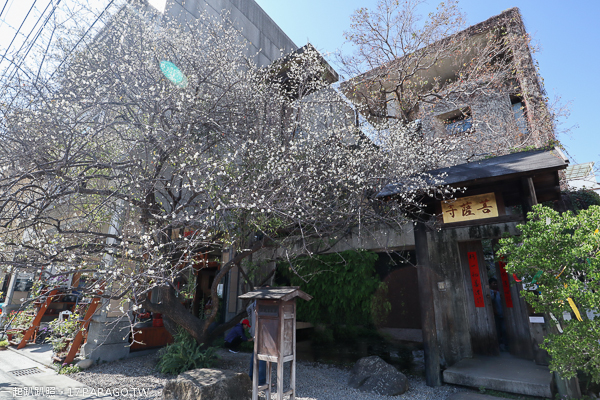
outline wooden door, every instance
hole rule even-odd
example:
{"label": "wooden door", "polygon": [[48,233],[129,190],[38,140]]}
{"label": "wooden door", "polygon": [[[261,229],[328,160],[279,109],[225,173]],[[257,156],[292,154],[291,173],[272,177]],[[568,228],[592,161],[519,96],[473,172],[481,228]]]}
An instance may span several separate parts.
{"label": "wooden door", "polygon": [[493,310],[488,282],[488,276],[483,251],[482,245],[480,241],[470,241],[468,242],[460,242],[459,247],[461,263],[461,268],[464,274],[464,282],[467,295],[467,302],[466,307],[469,319],[469,329],[473,353],[480,355],[499,355],[499,346],[497,336]]}
{"label": "wooden door", "polygon": [[[529,322],[527,306],[521,296],[521,285],[515,282],[513,278],[509,276],[504,268],[504,262],[496,262],[496,277],[498,278],[504,311],[504,318],[508,342],[509,350],[512,355],[522,358],[533,360],[534,355],[529,327]],[[494,247],[497,245],[497,239],[493,243]]]}

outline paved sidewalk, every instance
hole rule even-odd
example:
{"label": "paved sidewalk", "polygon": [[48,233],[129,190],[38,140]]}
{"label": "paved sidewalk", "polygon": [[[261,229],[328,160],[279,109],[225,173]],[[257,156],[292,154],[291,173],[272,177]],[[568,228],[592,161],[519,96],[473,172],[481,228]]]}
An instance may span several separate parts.
{"label": "paved sidewalk", "polygon": [[8,349],[0,352],[0,400],[51,400],[71,400],[112,399],[102,389],[89,387],[70,378],[66,375],[60,375],[53,369],[23,354],[23,350]]}

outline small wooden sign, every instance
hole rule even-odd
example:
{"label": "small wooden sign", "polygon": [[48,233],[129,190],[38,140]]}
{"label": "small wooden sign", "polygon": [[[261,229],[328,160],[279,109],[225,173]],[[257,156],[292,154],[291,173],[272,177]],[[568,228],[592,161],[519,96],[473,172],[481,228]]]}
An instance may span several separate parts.
{"label": "small wooden sign", "polygon": [[494,193],[481,194],[483,195],[470,196],[446,201],[442,201],[442,210],[444,223],[449,223],[476,220],[480,219],[496,217],[499,215],[495,195]]}
{"label": "small wooden sign", "polygon": [[507,308],[513,308],[513,303],[510,290],[510,284],[508,275],[506,270],[505,269],[505,263],[501,261],[499,261],[500,272],[503,291]]}
{"label": "small wooden sign", "polygon": [[481,285],[477,256],[477,252],[469,252],[467,253],[471,279],[474,298],[476,308],[477,307],[485,307],[484,300],[483,289]]}

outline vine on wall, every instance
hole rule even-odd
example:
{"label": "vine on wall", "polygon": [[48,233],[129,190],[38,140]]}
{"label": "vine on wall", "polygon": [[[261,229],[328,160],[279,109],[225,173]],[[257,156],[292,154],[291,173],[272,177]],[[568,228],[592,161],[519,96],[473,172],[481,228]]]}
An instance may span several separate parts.
{"label": "vine on wall", "polygon": [[[377,253],[361,250],[356,251],[352,250],[339,253],[299,258],[292,261],[292,268],[288,265],[280,265],[278,271],[285,278],[289,279],[291,285],[300,286],[302,290],[314,297],[310,302],[298,302],[298,320],[331,325],[368,325],[374,322],[372,318],[378,318],[391,308],[389,302],[374,298],[377,290],[381,287],[382,283],[376,273],[374,267],[378,257]],[[301,277],[294,273],[293,269],[297,271]]]}

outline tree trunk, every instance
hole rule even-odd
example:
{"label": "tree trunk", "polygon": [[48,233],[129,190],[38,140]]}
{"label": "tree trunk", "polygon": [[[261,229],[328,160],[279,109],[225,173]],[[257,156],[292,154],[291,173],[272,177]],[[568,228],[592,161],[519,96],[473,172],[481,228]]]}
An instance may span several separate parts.
{"label": "tree trunk", "polygon": [[[202,320],[192,314],[179,300],[175,295],[175,290],[169,286],[164,286],[159,289],[160,293],[161,303],[152,303],[147,300],[143,303],[143,307],[152,312],[157,312],[163,314],[163,317],[186,330],[198,343],[207,346],[217,337],[236,324],[245,316],[245,310],[236,315],[233,319],[210,330],[209,329],[210,325],[215,321],[219,306],[219,299],[217,293],[217,287],[229,270],[243,259],[265,247],[265,239],[255,243],[253,247],[241,252],[224,265],[221,268],[214,280],[211,289],[212,308],[210,316],[206,320]],[[167,327],[168,331],[173,334],[172,327]]]}

